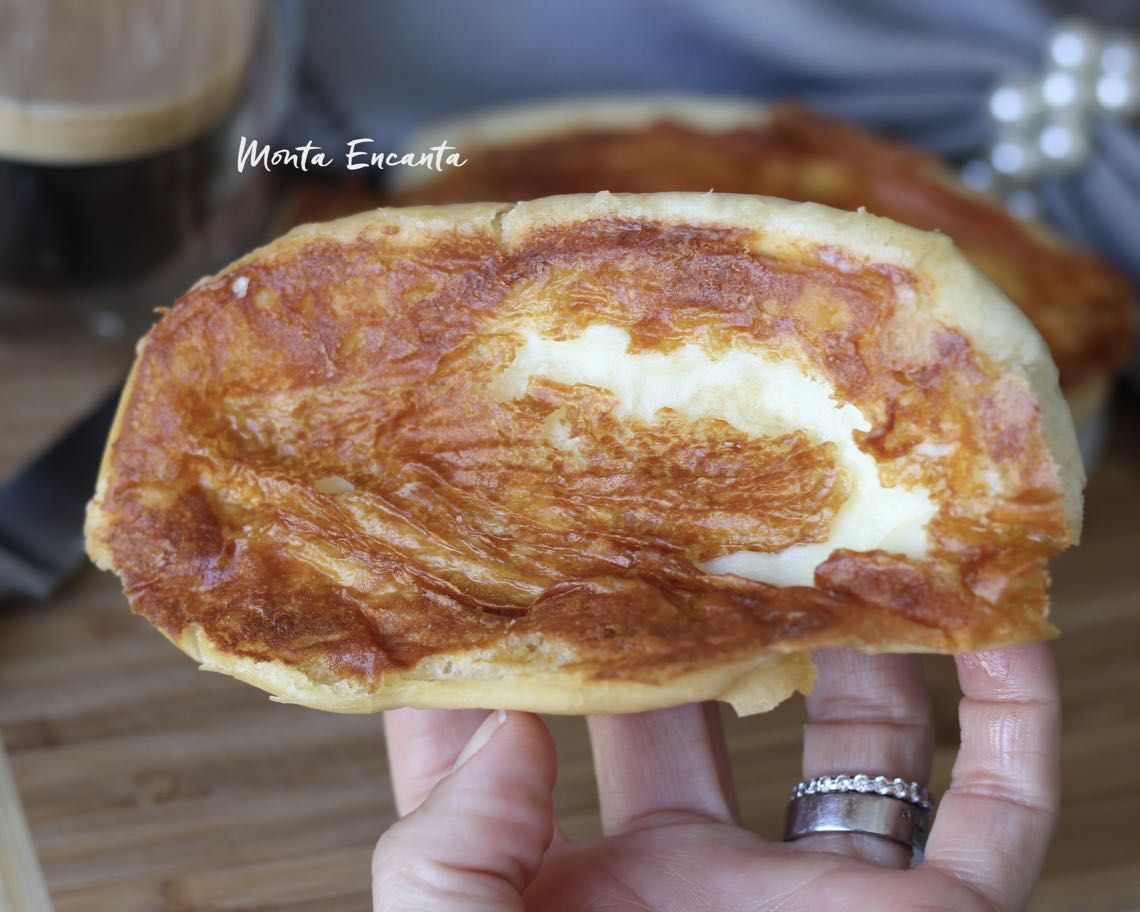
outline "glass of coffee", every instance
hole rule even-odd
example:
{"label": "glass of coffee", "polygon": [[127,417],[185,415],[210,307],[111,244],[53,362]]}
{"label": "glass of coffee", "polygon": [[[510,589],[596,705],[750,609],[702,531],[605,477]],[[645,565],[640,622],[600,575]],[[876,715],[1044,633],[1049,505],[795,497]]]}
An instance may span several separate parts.
{"label": "glass of coffee", "polygon": [[167,304],[191,283],[255,242],[267,215],[270,196],[264,171],[237,173],[232,154],[239,134],[271,137],[286,102],[291,69],[290,6],[258,0],[3,0],[0,4],[0,332],[23,333],[69,320],[83,321],[97,334],[114,337],[142,330],[156,306]]}

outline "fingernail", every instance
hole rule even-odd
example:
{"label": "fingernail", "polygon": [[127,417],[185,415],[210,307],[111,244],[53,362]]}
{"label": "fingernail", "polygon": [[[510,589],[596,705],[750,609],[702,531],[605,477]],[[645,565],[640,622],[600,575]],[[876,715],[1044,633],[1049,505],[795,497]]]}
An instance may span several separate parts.
{"label": "fingernail", "polygon": [[507,712],[503,710],[498,710],[487,717],[471,737],[457,758],[452,768],[452,772],[459,768],[489,742],[495,733],[507,721]]}

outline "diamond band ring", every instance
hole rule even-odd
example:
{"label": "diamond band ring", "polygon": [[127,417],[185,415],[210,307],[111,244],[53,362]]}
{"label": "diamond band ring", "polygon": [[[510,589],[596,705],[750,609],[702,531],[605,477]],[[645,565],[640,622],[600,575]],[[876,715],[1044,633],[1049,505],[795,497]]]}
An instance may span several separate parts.
{"label": "diamond band ring", "polygon": [[819,777],[801,782],[793,788],[788,808],[784,839],[789,841],[820,833],[833,832],[857,833],[878,836],[909,847],[919,857],[926,843],[932,803],[928,790],[919,783],[891,777],[855,774]]}
{"label": "diamond band ring", "polygon": [[932,805],[928,790],[922,785],[916,782],[882,776],[871,777],[865,774],[824,776],[800,782],[792,791],[792,800],[808,795],[849,792],[873,794],[903,800],[929,811]]}

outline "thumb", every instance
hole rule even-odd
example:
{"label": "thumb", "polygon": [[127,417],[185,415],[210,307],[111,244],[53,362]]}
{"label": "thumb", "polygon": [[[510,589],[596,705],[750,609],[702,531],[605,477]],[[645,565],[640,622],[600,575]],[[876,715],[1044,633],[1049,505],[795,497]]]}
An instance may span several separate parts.
{"label": "thumb", "polygon": [[466,910],[523,910],[522,892],[536,876],[554,833],[552,791],[556,775],[556,756],[553,741],[539,717],[527,713],[497,711],[489,715],[461,752],[452,771],[441,780],[418,808],[387,830],[376,845],[372,863],[374,912],[459,908]]}

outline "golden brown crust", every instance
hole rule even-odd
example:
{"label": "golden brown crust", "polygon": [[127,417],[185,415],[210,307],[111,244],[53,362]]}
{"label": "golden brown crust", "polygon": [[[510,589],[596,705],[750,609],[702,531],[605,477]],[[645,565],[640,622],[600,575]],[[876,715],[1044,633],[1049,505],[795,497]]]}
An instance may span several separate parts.
{"label": "golden brown crust", "polygon": [[220,650],[192,624],[171,641],[199,663],[202,670],[226,674],[269,692],[274,700],[340,713],[369,713],[403,707],[454,709],[503,708],[560,714],[581,714],[638,712],[703,700],[720,700],[730,704],[741,716],[768,711],[798,691],[809,693],[815,678],[814,664],[806,651],[751,656],[743,660],[712,665],[654,682],[588,678],[558,663],[520,665],[504,650],[485,650],[428,659],[411,669],[395,669],[386,676],[383,688],[373,688],[355,679],[322,674],[278,660],[255,659]]}
{"label": "golden brown crust", "polygon": [[[693,194],[617,197],[604,194],[529,203],[385,211],[296,230],[189,291],[141,344],[88,518],[89,552],[121,575],[132,606],[206,667],[224,670],[296,702],[349,712],[409,705],[500,705],[549,711],[621,711],[715,697],[763,708],[810,680],[809,647],[844,644],[871,650],[958,651],[1045,637],[1044,563],[1078,534],[1080,473],[1069,423],[1044,346],[1023,318],[941,239],[868,216],[754,198]],[[622,415],[604,389],[534,377],[515,399],[497,389],[527,332],[570,341],[595,324],[624,328],[633,353],[673,354],[695,339],[711,359],[755,351],[777,353],[824,380],[870,422],[855,438],[887,485],[926,486],[938,505],[922,560],[885,550],[836,550],[816,568],[814,585],[780,586],[701,571],[697,565],[727,551],[779,551],[798,542],[823,541],[853,482],[834,446],[801,431],[756,434],[719,419],[661,413],[649,421]],[[570,451],[549,433],[554,415],[565,424]]]}
{"label": "golden brown crust", "polygon": [[759,194],[815,202],[850,210],[861,208],[917,228],[941,230],[1028,315],[1049,346],[1066,391],[1109,377],[1126,362],[1134,340],[1133,289],[1125,276],[1101,260],[1081,252],[1042,227],[1018,221],[990,199],[968,190],[934,157],[820,115],[787,105],[770,107],[732,99],[651,97],[610,101],[600,99],[528,106],[473,116],[425,130],[419,145],[426,147],[441,136],[462,149],[467,165],[438,174],[422,171],[393,198],[396,204],[448,203],[484,199],[524,200],[559,194],[607,190],[615,192],[700,191]]}

